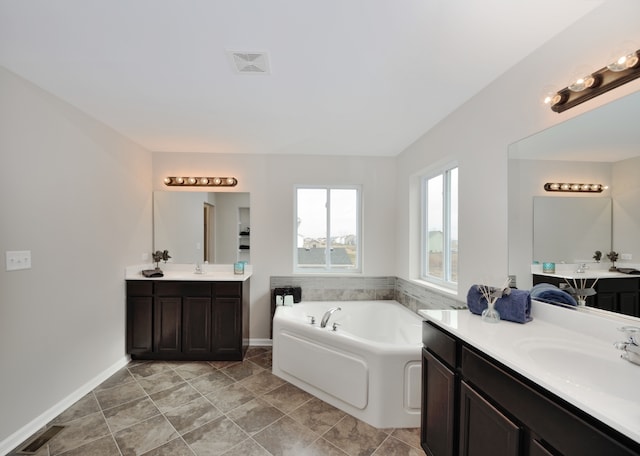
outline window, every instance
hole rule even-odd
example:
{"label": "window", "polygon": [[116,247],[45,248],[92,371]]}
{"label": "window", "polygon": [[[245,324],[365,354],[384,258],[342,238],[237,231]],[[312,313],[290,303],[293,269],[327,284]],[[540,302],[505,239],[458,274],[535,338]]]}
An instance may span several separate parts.
{"label": "window", "polygon": [[296,187],[295,216],[296,223],[295,236],[294,272],[321,272],[344,273],[360,272],[360,187]]}
{"label": "window", "polygon": [[433,174],[423,177],[422,182],[422,252],[421,256],[422,266],[421,279],[452,288],[457,288],[458,273],[458,166],[450,166],[437,174]]}

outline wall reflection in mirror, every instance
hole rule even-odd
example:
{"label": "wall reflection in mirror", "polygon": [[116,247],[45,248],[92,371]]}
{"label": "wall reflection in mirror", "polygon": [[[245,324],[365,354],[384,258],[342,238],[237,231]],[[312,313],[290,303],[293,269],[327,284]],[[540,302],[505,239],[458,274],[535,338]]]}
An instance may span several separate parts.
{"label": "wall reflection in mirror", "polygon": [[[510,145],[508,165],[509,178],[508,201],[509,245],[509,274],[515,275],[518,288],[524,289],[532,287],[531,263],[550,261],[559,263],[581,261],[594,262],[593,255],[597,249],[606,254],[608,248],[625,255],[615,265],[640,269],[640,140],[637,134],[637,120],[640,116],[640,92],[636,92],[543,131]],[[608,218],[606,211],[589,215],[569,215],[567,210],[558,209],[546,211],[544,215],[534,211],[534,201],[546,201],[560,198],[577,206],[584,200],[610,201],[611,214]],[[545,182],[597,182],[609,186],[601,194],[550,194],[543,189]],[[602,233],[610,229],[610,239],[597,240],[590,237],[596,232]],[[535,226],[547,228],[546,233],[534,236]],[[609,222],[611,227],[599,226]],[[640,297],[640,289],[634,299]],[[593,263],[594,268],[602,267]]]}
{"label": "wall reflection in mirror", "polygon": [[153,238],[154,250],[169,250],[173,263],[212,263],[229,264],[242,260],[250,262],[250,194],[242,192],[187,192],[157,191],[153,193]]}

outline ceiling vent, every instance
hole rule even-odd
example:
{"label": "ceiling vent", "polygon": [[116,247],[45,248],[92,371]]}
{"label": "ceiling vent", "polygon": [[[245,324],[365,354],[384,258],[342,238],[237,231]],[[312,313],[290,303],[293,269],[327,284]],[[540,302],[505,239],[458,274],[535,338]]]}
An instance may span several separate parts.
{"label": "ceiling vent", "polygon": [[232,61],[233,69],[240,74],[270,74],[270,69],[268,55],[266,52],[248,52],[228,51]]}

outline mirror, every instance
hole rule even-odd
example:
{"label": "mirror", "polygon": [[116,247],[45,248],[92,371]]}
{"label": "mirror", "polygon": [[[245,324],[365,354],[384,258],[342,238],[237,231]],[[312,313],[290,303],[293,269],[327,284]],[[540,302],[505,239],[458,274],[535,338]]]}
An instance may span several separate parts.
{"label": "mirror", "polygon": [[[534,211],[534,200],[568,198],[572,201],[602,199],[611,201],[612,225],[610,239],[606,245],[596,246],[594,240],[588,256],[584,258],[585,247],[579,248],[579,253],[558,253],[557,260],[563,261],[581,259],[592,261],[591,257],[596,250],[601,250],[605,255],[607,246],[628,258],[615,264],[638,268],[640,261],[640,178],[640,139],[637,133],[637,120],[640,115],[640,91],[619,99],[510,145],[508,152],[508,191],[509,275],[515,275],[517,287],[524,289],[532,287],[531,265],[534,260],[543,261],[539,256],[538,249],[549,247],[546,241],[538,242],[539,236],[534,236],[534,223],[541,223]],[[543,186],[547,182],[570,182],[601,183],[610,188],[599,194],[551,194],[544,191]],[[562,233],[557,229],[554,250],[561,244],[576,252],[575,237],[570,229]],[[583,221],[570,223],[577,231]],[[591,219],[608,218],[591,215]],[[542,254],[553,256],[555,252]]]}
{"label": "mirror", "polygon": [[533,262],[576,263],[590,263],[595,250],[607,253],[611,250],[612,206],[611,199],[607,197],[591,198],[556,197],[533,197]]}
{"label": "mirror", "polygon": [[207,261],[211,263],[231,264],[237,261],[250,261],[250,194],[239,192],[212,192],[156,191],[153,195],[153,250],[168,250],[174,263],[201,263]]}

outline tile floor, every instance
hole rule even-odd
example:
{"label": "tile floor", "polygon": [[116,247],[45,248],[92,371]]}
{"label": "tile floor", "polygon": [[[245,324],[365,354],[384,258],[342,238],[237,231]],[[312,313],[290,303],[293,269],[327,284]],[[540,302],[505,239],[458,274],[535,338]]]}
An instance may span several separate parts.
{"label": "tile floor", "polygon": [[223,455],[228,456],[275,456],[284,455],[307,456],[424,456],[419,444],[419,429],[377,429],[344,413],[271,374],[271,349],[264,347],[251,347],[243,362],[131,362],[52,421],[50,425],[61,424],[66,427],[37,452],[37,456],[126,456],[130,455],[163,456]]}

